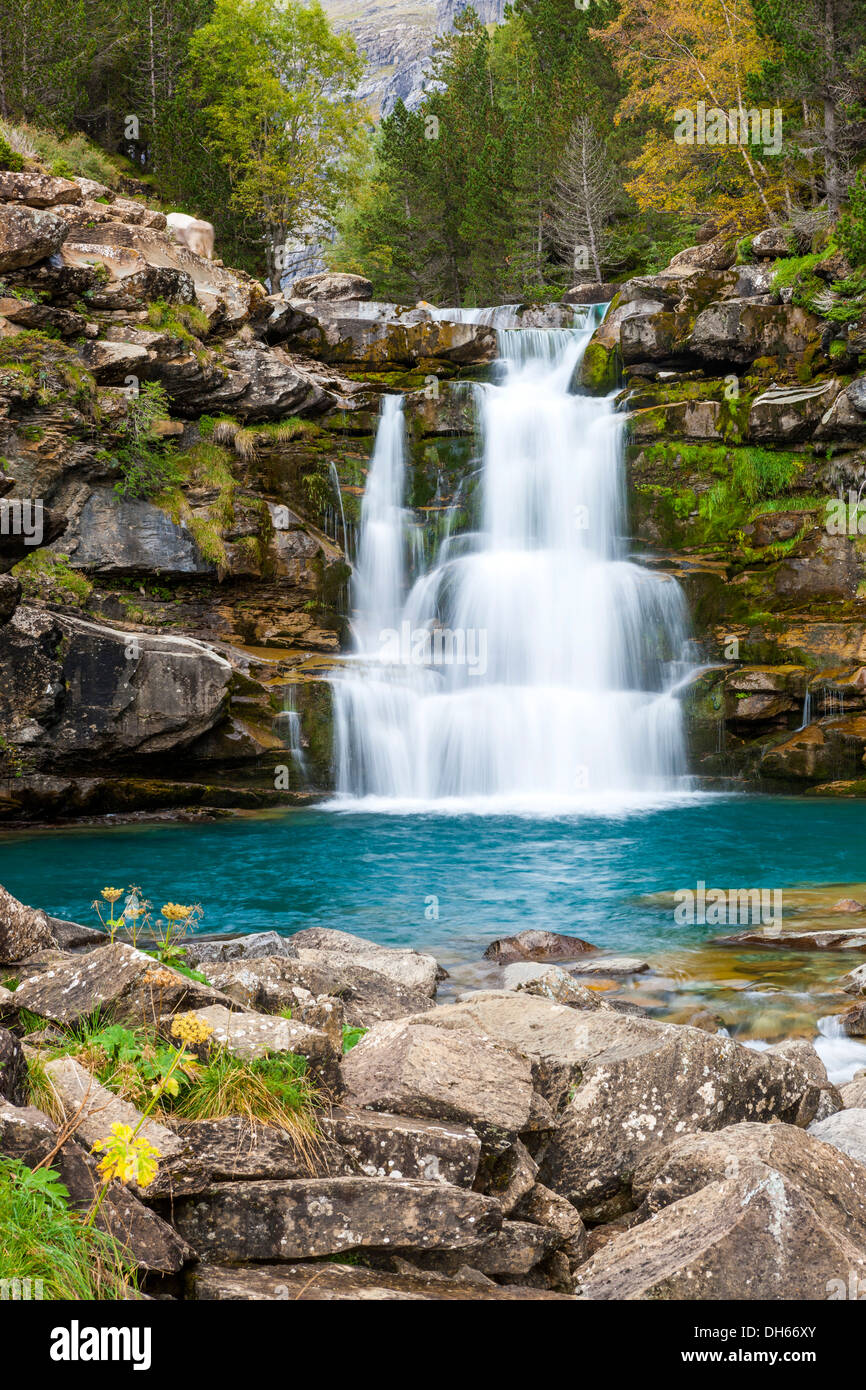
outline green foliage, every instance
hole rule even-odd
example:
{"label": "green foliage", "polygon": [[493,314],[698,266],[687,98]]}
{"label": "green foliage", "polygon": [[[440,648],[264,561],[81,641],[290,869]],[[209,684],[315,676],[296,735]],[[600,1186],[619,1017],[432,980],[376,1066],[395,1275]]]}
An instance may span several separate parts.
{"label": "green foliage", "polygon": [[198,305],[170,304],[163,300],[158,300],[150,303],[147,310],[147,321],[150,327],[166,332],[169,336],[186,343],[191,343],[197,338],[206,337],[210,326],[207,315]]}
{"label": "green foliage", "polygon": [[4,138],[2,125],[0,125],[0,169],[15,172],[23,170],[24,166],[24,158],[13,149],[6,138]]}
{"label": "green foliage", "polygon": [[136,498],[151,498],[177,484],[181,476],[174,452],[170,446],[154,437],[153,430],[156,423],[169,415],[169,402],[165,390],[159,383],[143,382],[137,395],[131,397],[126,420],[123,426],[124,444],[114,452],[120,475],[114,489],[120,496]]}
{"label": "green foliage", "polygon": [[344,1025],[342,1031],[342,1053],[345,1055],[355,1046],[368,1031],[368,1029],[361,1027],[352,1027],[348,1025]]}
{"label": "green foliage", "polygon": [[209,1120],[232,1114],[241,1115],[251,1122],[272,1125],[287,1132],[302,1152],[313,1152],[317,1133],[314,1109],[320,1098],[317,1089],[308,1075],[305,1058],[289,1053],[244,1062],[223,1049],[211,1056],[196,1078],[195,1085],[188,1088],[172,1106],[178,1115],[191,1120]]}
{"label": "green foliage", "polygon": [[848,204],[840,219],[837,230],[837,239],[855,266],[866,266],[866,170],[860,169],[849,191]]}
{"label": "green foliage", "polygon": [[69,1194],[56,1171],[50,1168],[32,1169],[14,1159],[0,1157],[0,1279],[41,1280],[44,1299],[86,1301],[127,1298],[135,1287],[133,1261],[113,1238],[91,1225],[69,1207]]}
{"label": "green foliage", "polygon": [[62,607],[85,608],[94,587],[84,574],[70,567],[68,556],[47,550],[37,550],[14,566],[13,572],[21,583],[23,595],[27,601],[36,600]]}

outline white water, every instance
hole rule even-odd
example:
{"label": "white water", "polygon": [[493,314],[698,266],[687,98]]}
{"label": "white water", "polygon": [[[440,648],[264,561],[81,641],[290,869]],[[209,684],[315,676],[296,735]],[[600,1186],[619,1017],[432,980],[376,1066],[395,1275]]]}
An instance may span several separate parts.
{"label": "white water", "polygon": [[682,790],[685,767],[680,706],[672,691],[681,674],[686,611],[679,586],[624,559],[623,426],[610,401],[572,395],[568,389],[591,331],[591,310],[583,330],[500,330],[500,384],[475,387],[483,454],[473,532],[455,535],[449,518],[439,550],[429,565],[419,564],[418,531],[405,507],[405,447],[401,400],[386,396],[364,498],[353,592],[354,657],[335,681],[338,793],[406,806],[447,802],[483,810],[517,802],[543,810]]}

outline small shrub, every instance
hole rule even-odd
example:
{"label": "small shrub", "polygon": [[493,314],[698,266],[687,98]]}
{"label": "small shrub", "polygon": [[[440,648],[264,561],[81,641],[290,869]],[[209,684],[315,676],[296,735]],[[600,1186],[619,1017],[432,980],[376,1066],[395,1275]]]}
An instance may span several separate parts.
{"label": "small shrub", "polygon": [[849,190],[848,205],[840,218],[837,228],[837,239],[855,266],[866,265],[866,171],[861,168]]}
{"label": "small shrub", "polygon": [[125,442],[113,455],[121,473],[114,489],[120,496],[147,499],[177,485],[181,477],[175,453],[169,445],[153,436],[155,423],[169,416],[169,402],[164,388],[157,383],[146,382],[141,385],[138,395],[132,398],[127,418],[123,427]]}
{"label": "small shrub", "polygon": [[36,600],[62,607],[85,608],[93,590],[93,585],[84,574],[70,567],[68,556],[47,550],[38,550],[16,564],[12,571],[21,583],[24,597],[29,601]]}

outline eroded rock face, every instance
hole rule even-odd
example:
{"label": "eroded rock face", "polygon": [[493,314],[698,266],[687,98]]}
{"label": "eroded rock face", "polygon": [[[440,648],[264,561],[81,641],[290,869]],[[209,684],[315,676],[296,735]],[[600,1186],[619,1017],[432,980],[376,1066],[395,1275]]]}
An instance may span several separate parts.
{"label": "eroded rock face", "polygon": [[578,1271],[578,1291],[588,1299],[723,1299],[822,1300],[847,1297],[850,1274],[861,1279],[866,1268],[866,1199],[861,1164],[793,1126],[740,1124],[717,1133],[685,1136],[641,1164],[635,1177],[635,1190],[651,1217],[613,1239]]}
{"label": "eroded rock face", "polygon": [[116,575],[148,574],[154,569],[168,576],[216,574],[216,567],[202,557],[189,530],[184,525],[174,523],[166,511],[144,500],[120,497],[112,490],[101,488],[93,491],[64,539],[64,548],[73,567],[84,569],[93,574]]}
{"label": "eroded rock face", "polygon": [[298,1181],[221,1184],[198,1198],[180,1200],[175,1206],[177,1230],[210,1262],[288,1261],[336,1253],[351,1249],[476,1249],[502,1224],[501,1210],[494,1199],[441,1183],[363,1177],[311,1179]]}

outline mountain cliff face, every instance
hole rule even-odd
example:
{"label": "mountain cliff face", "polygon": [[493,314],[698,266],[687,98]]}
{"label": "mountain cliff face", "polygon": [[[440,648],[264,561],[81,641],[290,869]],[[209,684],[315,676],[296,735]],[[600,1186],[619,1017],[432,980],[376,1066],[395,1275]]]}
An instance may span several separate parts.
{"label": "mountain cliff face", "polygon": [[[367,57],[368,71],[360,88],[360,94],[379,114],[388,115],[399,98],[412,108],[421,100],[435,36],[450,30],[456,18],[466,7],[466,0],[323,0],[323,7],[337,29],[350,31]],[[475,0],[474,8],[484,24],[500,23],[503,18],[505,0]]]}

